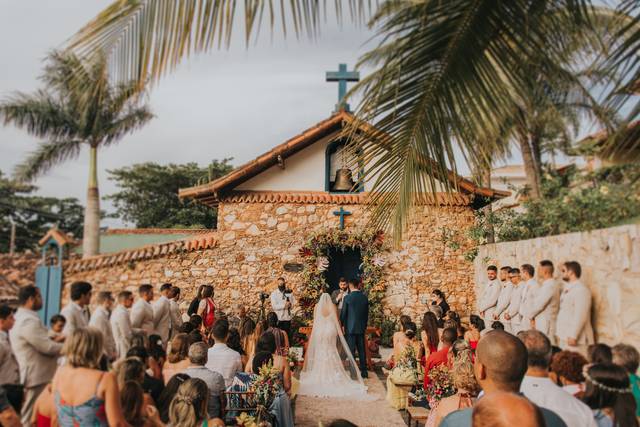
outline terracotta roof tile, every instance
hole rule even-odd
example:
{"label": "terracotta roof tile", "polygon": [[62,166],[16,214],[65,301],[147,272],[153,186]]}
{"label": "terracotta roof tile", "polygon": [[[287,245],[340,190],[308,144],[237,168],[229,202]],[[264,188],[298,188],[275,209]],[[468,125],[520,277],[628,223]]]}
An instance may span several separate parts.
{"label": "terracotta roof tile", "polygon": [[217,232],[209,230],[207,233],[195,233],[198,235],[181,240],[157,244],[126,250],[116,253],[105,254],[83,259],[72,260],[65,264],[65,269],[71,272],[86,271],[128,262],[127,261],[148,259],[169,254],[180,251],[194,251],[200,249],[212,248],[216,246],[218,242],[217,237]]}
{"label": "terracotta roof tile", "polygon": [[137,228],[133,229],[123,228],[118,228],[114,229],[107,229],[101,232],[101,234],[106,235],[136,234],[207,234],[212,231],[209,229],[197,229],[175,228]]}

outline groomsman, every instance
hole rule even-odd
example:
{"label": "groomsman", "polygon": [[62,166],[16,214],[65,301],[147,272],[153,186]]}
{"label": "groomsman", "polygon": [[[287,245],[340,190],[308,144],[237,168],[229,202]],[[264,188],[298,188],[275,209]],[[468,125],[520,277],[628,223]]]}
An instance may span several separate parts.
{"label": "groomsman", "polygon": [[130,314],[131,326],[136,329],[140,329],[145,332],[148,336],[154,333],[155,329],[154,320],[154,313],[153,308],[150,303],[153,299],[153,285],[145,284],[140,286],[138,290],[139,294],[139,298],[133,306]]}
{"label": "groomsman", "polygon": [[160,292],[161,296],[152,304],[153,314],[153,321],[155,334],[159,335],[162,339],[163,345],[167,344],[171,327],[171,319],[169,295],[173,286],[169,283],[165,283],[160,288]]}
{"label": "groomsman", "polygon": [[503,315],[505,322],[504,320],[505,332],[514,333],[518,331],[520,326],[520,316],[519,312],[522,296],[523,285],[521,282],[520,270],[517,268],[512,268],[509,273],[509,278],[512,285],[512,292],[511,292],[509,304]]}
{"label": "groomsman", "polygon": [[114,301],[111,292],[103,291],[98,293],[96,300],[98,305],[92,314],[88,325],[100,331],[104,338],[104,352],[109,360],[114,360],[117,358],[116,345],[114,338],[110,321],[110,316]]}
{"label": "groomsman", "polygon": [[509,279],[509,271],[512,269],[508,266],[505,266],[500,269],[500,277],[501,289],[493,316],[493,321],[500,320],[505,326],[507,322],[504,316],[510,303],[511,298],[511,294],[513,290],[513,286]]}
{"label": "groomsman", "polygon": [[539,263],[538,272],[539,278],[542,282],[531,304],[526,308],[528,317],[533,319],[535,329],[545,334],[550,340],[552,344],[555,344],[555,325],[560,302],[560,284],[553,278],[554,268],[553,263],[548,260],[544,260]]}
{"label": "groomsman", "polygon": [[501,290],[501,286],[500,282],[497,278],[497,267],[491,264],[487,269],[487,277],[488,281],[483,290],[482,296],[479,299],[478,306],[478,310],[486,325],[490,325],[493,321],[493,314],[495,310]]}
{"label": "groomsman", "polygon": [[70,291],[70,296],[71,302],[64,307],[60,313],[66,320],[65,326],[63,330],[63,334],[68,337],[72,334],[75,329],[87,327],[89,322],[88,310],[88,306],[90,302],[92,290],[92,285],[86,282],[75,282],[71,284]]}
{"label": "groomsman", "polygon": [[129,291],[122,291],[117,295],[118,304],[111,314],[110,322],[116,347],[117,358],[121,358],[125,357],[130,347],[130,339],[133,331],[132,329],[129,310],[133,304],[133,294]]}
{"label": "groomsman", "polygon": [[556,325],[556,335],[559,347],[568,350],[577,351],[586,356],[587,346],[594,343],[594,335],[591,322],[591,306],[592,302],[590,290],[579,280],[581,276],[581,267],[579,263],[575,261],[570,261],[563,264],[561,270],[562,278],[565,283],[565,287],[560,296],[560,305]]}
{"label": "groomsman", "polygon": [[519,311],[520,315],[520,325],[516,330],[514,327],[514,333],[529,330],[534,328],[534,324],[532,319],[529,314],[528,309],[532,304],[538,292],[539,286],[535,278],[535,268],[530,264],[523,264],[521,267],[521,275],[523,282],[523,287]]}
{"label": "groomsman", "polygon": [[178,302],[180,298],[180,288],[173,286],[169,295],[170,310],[171,324],[171,329],[170,338],[178,333],[179,333],[179,329],[182,325],[183,321]]}

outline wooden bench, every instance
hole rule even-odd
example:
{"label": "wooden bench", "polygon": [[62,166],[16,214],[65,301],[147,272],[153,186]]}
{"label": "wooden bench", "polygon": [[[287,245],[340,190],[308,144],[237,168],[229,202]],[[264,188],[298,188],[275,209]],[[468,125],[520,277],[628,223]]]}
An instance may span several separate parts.
{"label": "wooden bench", "polygon": [[409,406],[406,410],[408,415],[408,419],[407,423],[409,427],[412,425],[412,420],[415,420],[417,427],[421,421],[426,421],[428,417],[429,412],[430,411],[423,407],[419,407]]}

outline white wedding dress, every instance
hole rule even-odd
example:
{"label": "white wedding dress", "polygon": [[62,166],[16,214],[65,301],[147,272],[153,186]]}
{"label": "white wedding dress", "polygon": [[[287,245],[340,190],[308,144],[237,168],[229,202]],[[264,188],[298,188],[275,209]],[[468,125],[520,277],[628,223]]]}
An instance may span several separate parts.
{"label": "white wedding dress", "polygon": [[303,369],[300,375],[300,385],[298,394],[319,397],[348,397],[354,399],[368,399],[367,390],[353,357],[346,343],[340,327],[335,306],[328,294],[324,292],[314,310],[314,318],[311,336],[308,345]]}

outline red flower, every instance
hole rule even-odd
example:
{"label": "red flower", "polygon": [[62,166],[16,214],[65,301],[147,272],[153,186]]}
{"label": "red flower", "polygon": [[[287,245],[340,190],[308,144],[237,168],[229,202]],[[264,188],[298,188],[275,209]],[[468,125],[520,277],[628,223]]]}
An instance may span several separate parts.
{"label": "red flower", "polygon": [[299,252],[300,256],[304,257],[308,257],[312,255],[313,254],[311,250],[309,248],[303,247],[299,249]]}

